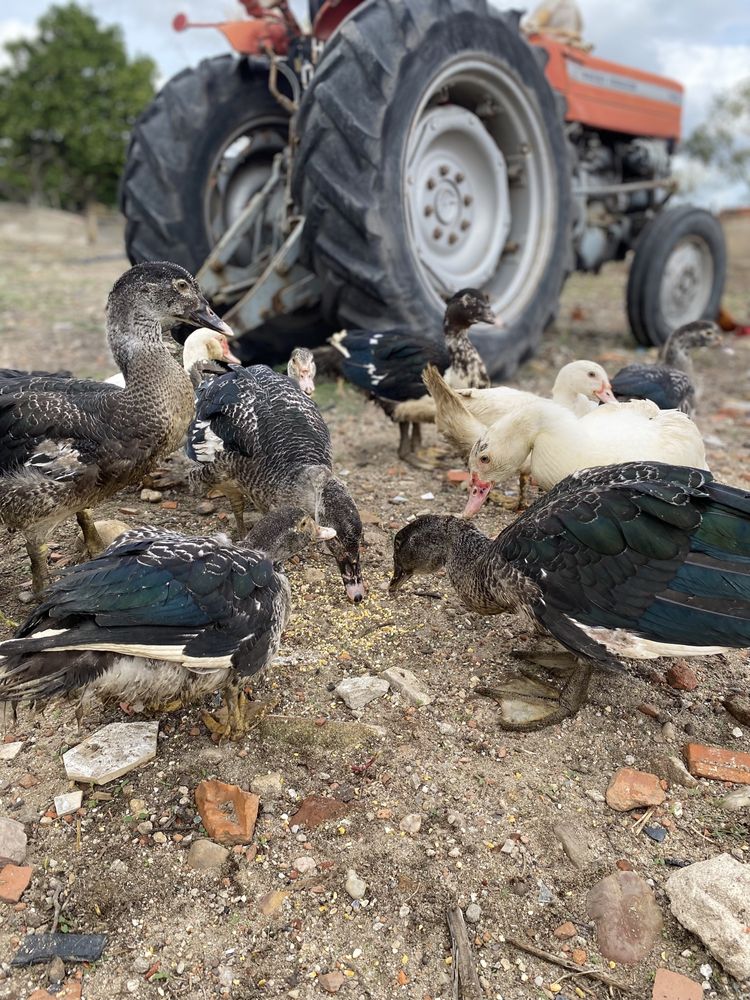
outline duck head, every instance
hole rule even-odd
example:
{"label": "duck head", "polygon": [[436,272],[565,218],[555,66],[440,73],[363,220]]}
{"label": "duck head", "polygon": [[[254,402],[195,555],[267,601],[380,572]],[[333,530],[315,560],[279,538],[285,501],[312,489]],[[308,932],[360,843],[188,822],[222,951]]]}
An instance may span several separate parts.
{"label": "duck head", "polygon": [[487,429],[474,444],[470,452],[468,465],[471,476],[469,487],[469,497],[462,516],[467,518],[475,515],[483,505],[495,483],[505,481],[517,474],[525,462],[531,449],[531,440],[524,422],[524,413],[518,413],[498,421]]}
{"label": "duck head", "polygon": [[609,378],[603,367],[597,363],[585,360],[579,360],[570,363],[561,368],[554,383],[553,396],[562,391],[565,395],[569,395],[574,399],[577,395],[581,395],[590,400],[595,402],[618,403],[613,393]]}
{"label": "duck head", "polygon": [[295,348],[292,352],[287,367],[287,375],[299,384],[300,389],[308,396],[313,395],[315,388],[316,364],[312,352],[306,348]]}
{"label": "duck head", "polygon": [[348,599],[354,603],[360,603],[366,594],[361,572],[360,557],[363,531],[360,517],[355,504],[345,487],[339,480],[331,477],[324,484],[320,497],[319,522],[335,529],[336,537],[326,542],[337,563]]}
{"label": "duck head", "polygon": [[444,329],[447,334],[465,330],[477,323],[496,324],[497,320],[490,304],[489,298],[485,293],[473,288],[467,288],[459,291],[447,300],[444,321]]}
{"label": "duck head", "polygon": [[313,544],[323,541],[327,542],[334,538],[336,533],[334,529],[318,525],[312,517],[300,508],[286,506],[270,512],[254,525],[243,541],[242,546],[252,548],[266,553],[275,564],[281,564]]}
{"label": "duck head", "polygon": [[389,584],[389,592],[392,596],[398,589],[414,575],[433,573],[443,567],[447,559],[449,538],[447,527],[454,518],[438,515],[424,515],[417,518],[399,530],[394,539],[393,557],[394,563],[392,577]]}

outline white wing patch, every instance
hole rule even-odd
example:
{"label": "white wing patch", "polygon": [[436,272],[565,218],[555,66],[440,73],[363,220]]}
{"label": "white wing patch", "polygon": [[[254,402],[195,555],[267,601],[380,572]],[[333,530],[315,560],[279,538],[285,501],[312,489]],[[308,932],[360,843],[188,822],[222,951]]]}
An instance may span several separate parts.
{"label": "white wing patch", "polygon": [[219,454],[225,450],[224,443],[222,439],[211,429],[209,420],[200,420],[196,422],[196,430],[202,431],[202,439],[195,440],[195,435],[192,443],[197,461],[206,463],[214,462]]}

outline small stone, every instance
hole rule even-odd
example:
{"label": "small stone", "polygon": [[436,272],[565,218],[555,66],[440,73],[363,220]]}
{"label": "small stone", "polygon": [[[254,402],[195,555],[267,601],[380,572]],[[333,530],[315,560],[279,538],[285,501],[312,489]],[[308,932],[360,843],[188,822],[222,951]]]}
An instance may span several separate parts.
{"label": "small stone", "polygon": [[727,711],[739,722],[750,727],[750,697],[738,695],[726,699],[723,703]]}
{"label": "small stone", "polygon": [[38,784],[40,779],[34,775],[27,772],[20,777],[18,784],[25,789],[30,789]]}
{"label": "small stone", "polygon": [[318,982],[321,988],[327,993],[334,994],[339,991],[346,981],[344,974],[338,971],[334,971],[322,975],[318,977]]}
{"label": "small stone", "polygon": [[731,732],[732,736],[737,739],[743,738],[743,733],[742,729],[738,727],[734,727]]}
{"label": "small stone", "polygon": [[276,890],[267,893],[258,899],[258,909],[264,916],[269,916],[276,912],[282,905],[288,894],[286,891]]}
{"label": "small stone", "polygon": [[145,488],[141,490],[140,497],[141,500],[148,503],[157,503],[162,500],[163,495],[161,491]]}
{"label": "small stone", "polygon": [[572,959],[576,964],[581,965],[585,964],[588,958],[588,953],[584,950],[579,948],[577,949],[573,949],[571,956]]}
{"label": "small stone", "polygon": [[168,838],[166,834],[160,831],[153,834],[153,838],[154,843],[158,844],[162,844],[166,843]]}
{"label": "small stone", "polygon": [[18,601],[22,604],[30,604],[34,599],[33,592],[29,591],[20,591],[17,596]]}
{"label": "small stone", "polygon": [[23,745],[23,741],[16,741],[10,743],[0,744],[0,760],[9,761],[15,759]]}
{"label": "small stone", "polygon": [[402,495],[397,495],[390,498],[389,503],[396,505],[404,504],[408,502],[408,498]]}
{"label": "small stone", "polygon": [[187,865],[196,870],[207,870],[219,868],[225,863],[230,853],[228,849],[207,839],[198,839],[190,847],[187,858]]}
{"label": "small stone", "polygon": [[750,788],[739,788],[731,792],[721,800],[722,807],[728,811],[736,812],[745,809],[750,808]]}
{"label": "small stone", "polygon": [[136,827],[136,831],[140,834],[144,836],[151,834],[153,830],[153,824],[150,820],[146,820],[139,823]]}
{"label": "small stone", "polygon": [[140,975],[145,974],[151,968],[152,962],[150,959],[143,956],[138,956],[133,960],[132,967],[133,971]]}
{"label": "small stone", "polygon": [[279,772],[272,772],[262,775],[257,775],[250,781],[250,791],[257,796],[263,801],[270,799],[278,799],[283,795],[284,781],[282,774]]}
{"label": "small stone", "polygon": [[213,779],[201,781],[195,790],[195,801],[204,826],[209,836],[220,843],[232,845],[251,843],[254,831],[260,802],[259,797],[238,787]]}
{"label": "small stone", "polygon": [[693,743],[689,743],[684,747],[684,752],[690,773],[696,776],[710,778],[735,783],[750,784],[750,754],[736,750],[730,750]]}
{"label": "small stone", "polygon": [[345,678],[335,687],[335,692],[352,711],[361,711],[368,703],[385,695],[389,689],[389,683],[387,679],[366,674],[362,676]]}
{"label": "small stone", "polygon": [[0,817],[0,864],[11,864],[22,865],[26,857],[27,843],[27,837],[22,824],[8,817]]}
{"label": "small stone", "polygon": [[666,679],[668,684],[677,690],[692,691],[696,689],[698,685],[698,679],[696,674],[692,667],[684,660],[678,660],[666,671]]}
{"label": "small stone", "polygon": [[18,866],[14,864],[6,864],[0,871],[0,900],[9,903],[15,903],[19,902],[24,892],[30,883],[33,869],[29,866]]}
{"label": "small stone", "polygon": [[113,780],[156,757],[159,722],[136,722],[132,723],[112,723],[98,730],[81,743],[64,753],[63,760],[67,776],[70,780],[84,783],[103,784]]}
{"label": "small stone", "polygon": [[65,977],[65,966],[63,960],[56,956],[51,959],[47,967],[46,973],[47,981],[53,984],[61,983]]}
{"label": "small stone", "polygon": [[207,516],[216,513],[217,509],[216,503],[210,500],[204,500],[196,505],[196,514]]}
{"label": "small stone", "polygon": [[644,826],[644,833],[651,839],[658,843],[660,843],[664,841],[667,835],[666,829],[662,826],[655,824],[656,825]]}
{"label": "small stone", "polygon": [[673,741],[677,735],[676,728],[671,721],[666,721],[662,727],[662,736],[665,741]]}
{"label": "small stone", "polygon": [[595,862],[596,856],[589,846],[588,837],[585,830],[578,821],[571,820],[557,822],[553,828],[554,835],[560,842],[566,855],[575,867],[579,869],[585,869]]}
{"label": "small stone", "polygon": [[481,918],[481,908],[478,903],[473,902],[466,907],[465,914],[466,921],[471,924],[475,924],[479,922]]}
{"label": "small stone", "polygon": [[709,860],[695,863],[674,872],[666,881],[665,888],[670,901],[672,912],[679,922],[698,937],[729,974],[741,981],[750,977],[750,935],[746,932],[750,921],[750,866],[739,862],[725,852]]}
{"label": "small stone", "polygon": [[625,964],[634,964],[646,958],[660,939],[663,922],[660,910],[652,891],[646,882],[632,871],[618,871],[597,883],[589,892],[586,898],[586,905],[589,916],[595,923],[599,949],[605,958]]}
{"label": "small stone", "polygon": [[144,813],[148,811],[148,805],[145,800],[138,798],[129,799],[129,809],[132,814],[136,815]]}
{"label": "small stone", "polygon": [[349,807],[339,800],[324,796],[314,795],[305,798],[302,802],[299,809],[293,815],[290,820],[291,825],[306,826],[309,830],[314,830],[323,823],[336,820],[345,816],[349,811]]}
{"label": "small stone", "polygon": [[707,963],[700,965],[699,969],[700,973],[704,980],[710,980],[713,974],[713,970],[711,965]]}
{"label": "small stone", "polygon": [[596,789],[587,789],[585,792],[586,796],[591,800],[598,803],[602,803],[606,802],[605,795]]}
{"label": "small stone", "polygon": [[570,921],[567,921],[557,927],[553,932],[554,936],[562,940],[569,939],[576,936],[577,930],[574,924]]}
{"label": "small stone", "polygon": [[[408,904],[404,903],[399,909],[399,916],[402,920],[408,917],[411,912],[411,908]],[[353,957],[357,957],[353,952]]]}
{"label": "small stone", "polygon": [[314,858],[307,856],[301,856],[293,861],[293,867],[303,876],[312,872],[316,869],[317,864]]}
{"label": "small stone", "polygon": [[688,788],[698,787],[699,781],[689,772],[680,758],[674,755],[666,755],[652,760],[652,767],[654,772],[660,777],[665,779],[672,785],[677,785]]}
{"label": "small stone", "polygon": [[387,681],[392,689],[400,694],[411,704],[418,707],[424,706],[432,703],[433,699],[431,695],[421,687],[419,680],[412,672],[400,667],[392,667],[382,672],[381,676]]}
{"label": "small stone", "polygon": [[618,811],[627,811],[636,807],[660,805],[665,799],[665,794],[656,775],[625,767],[616,770],[606,791],[606,801],[609,806]]}
{"label": "small stone", "polygon": [[422,819],[421,814],[415,813],[405,815],[399,825],[400,829],[406,833],[412,835],[416,835],[420,831],[422,823]]}
{"label": "small stone", "polygon": [[59,817],[75,812],[81,807],[83,795],[82,790],[77,790],[70,792],[61,794],[54,797],[54,803],[56,812]]}
{"label": "small stone", "polygon": [[365,881],[359,877],[355,870],[351,869],[347,872],[347,876],[344,887],[349,896],[353,899],[360,900],[364,898],[367,890],[367,885]]}
{"label": "small stone", "polygon": [[658,707],[650,703],[642,703],[638,706],[638,710],[645,716],[658,720],[661,714],[661,713]]}

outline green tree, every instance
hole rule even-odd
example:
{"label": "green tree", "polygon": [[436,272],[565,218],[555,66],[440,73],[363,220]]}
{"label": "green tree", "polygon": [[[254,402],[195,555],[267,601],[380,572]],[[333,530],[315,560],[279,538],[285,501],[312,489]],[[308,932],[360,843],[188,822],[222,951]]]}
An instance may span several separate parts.
{"label": "green tree", "polygon": [[75,210],[88,208],[95,202],[114,204],[128,133],[137,115],[153,97],[156,66],[150,58],[128,59],[119,27],[102,27],[91,13],[74,3],[51,7],[39,20],[37,37],[5,43],[10,64],[0,71],[0,195],[7,198]]}
{"label": "green tree", "polygon": [[684,148],[687,153],[705,164],[713,164],[731,179],[743,181],[750,187],[750,77],[713,99],[708,120],[694,131],[685,143]]}

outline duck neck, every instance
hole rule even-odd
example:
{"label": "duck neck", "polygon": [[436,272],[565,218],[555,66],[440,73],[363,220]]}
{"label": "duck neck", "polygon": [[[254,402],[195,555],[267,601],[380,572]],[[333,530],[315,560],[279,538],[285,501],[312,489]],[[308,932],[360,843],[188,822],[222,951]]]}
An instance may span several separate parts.
{"label": "duck neck", "polygon": [[491,554],[492,541],[469,521],[459,518],[451,517],[447,519],[445,541],[445,566],[450,582],[464,605],[471,610],[481,614],[497,613],[501,604],[506,604],[498,586],[498,561],[501,557],[495,552],[492,559],[492,572],[489,572],[488,560]]}
{"label": "duck neck", "polygon": [[692,377],[693,371],[693,367],[692,360],[690,356],[690,349],[693,345],[687,339],[673,335],[666,341],[661,353],[661,360],[664,365],[679,370]]}
{"label": "duck neck", "polygon": [[136,305],[125,309],[117,303],[107,314],[107,330],[109,346],[114,358],[124,377],[126,390],[132,395],[148,390],[159,383],[189,392],[192,399],[192,387],[189,378],[182,367],[172,355],[163,338],[161,323],[156,319],[139,311]]}

